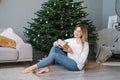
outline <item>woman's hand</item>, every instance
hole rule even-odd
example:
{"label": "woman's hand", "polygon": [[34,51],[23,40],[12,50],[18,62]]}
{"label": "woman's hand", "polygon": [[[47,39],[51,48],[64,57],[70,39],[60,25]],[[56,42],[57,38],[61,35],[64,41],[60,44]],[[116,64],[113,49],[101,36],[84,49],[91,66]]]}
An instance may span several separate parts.
{"label": "woman's hand", "polygon": [[65,51],[65,52],[73,54],[73,51],[69,48],[63,51]]}
{"label": "woman's hand", "polygon": [[61,48],[62,48],[65,43],[66,42],[60,39],[58,39],[55,43],[55,45]]}
{"label": "woman's hand", "polygon": [[71,48],[68,44],[67,41],[62,48],[63,48],[63,52],[64,50],[65,52],[73,54],[73,52]]}
{"label": "woman's hand", "polygon": [[55,44],[57,46],[61,48],[63,47],[56,41]]}

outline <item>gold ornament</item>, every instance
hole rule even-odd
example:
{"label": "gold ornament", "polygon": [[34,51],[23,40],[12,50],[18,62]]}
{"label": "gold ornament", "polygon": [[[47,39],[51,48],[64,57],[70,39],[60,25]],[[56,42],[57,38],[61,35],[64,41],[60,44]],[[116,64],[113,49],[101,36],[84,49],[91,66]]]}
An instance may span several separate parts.
{"label": "gold ornament", "polygon": [[73,22],[71,22],[71,26],[73,26]]}
{"label": "gold ornament", "polygon": [[70,4],[68,3],[64,4],[67,6]]}
{"label": "gold ornament", "polygon": [[36,38],[34,38],[33,41],[36,41]]}

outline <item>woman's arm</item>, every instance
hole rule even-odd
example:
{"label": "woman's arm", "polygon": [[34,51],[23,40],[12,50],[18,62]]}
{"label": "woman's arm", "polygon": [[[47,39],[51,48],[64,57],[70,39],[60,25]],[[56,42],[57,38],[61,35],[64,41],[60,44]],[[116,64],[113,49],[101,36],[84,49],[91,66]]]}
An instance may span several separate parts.
{"label": "woman's arm", "polygon": [[88,56],[89,50],[89,46],[88,42],[85,42],[84,45],[84,47],[81,53],[79,54],[73,54],[73,56],[76,60],[77,61],[79,62],[77,63],[84,64]]}
{"label": "woman's arm", "polygon": [[58,47],[62,48],[65,43],[66,42],[60,39],[59,39],[53,43],[54,46],[58,46]]}

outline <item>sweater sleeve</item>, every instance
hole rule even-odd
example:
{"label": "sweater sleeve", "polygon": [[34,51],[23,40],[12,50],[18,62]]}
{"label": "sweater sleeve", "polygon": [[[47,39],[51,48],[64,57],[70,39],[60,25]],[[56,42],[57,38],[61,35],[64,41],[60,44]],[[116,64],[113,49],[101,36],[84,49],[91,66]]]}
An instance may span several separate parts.
{"label": "sweater sleeve", "polygon": [[84,47],[81,53],[79,54],[73,54],[74,59],[77,59],[74,61],[77,61],[77,63],[84,65],[85,62],[87,58],[89,51],[89,45],[87,41],[85,44],[84,42]]}

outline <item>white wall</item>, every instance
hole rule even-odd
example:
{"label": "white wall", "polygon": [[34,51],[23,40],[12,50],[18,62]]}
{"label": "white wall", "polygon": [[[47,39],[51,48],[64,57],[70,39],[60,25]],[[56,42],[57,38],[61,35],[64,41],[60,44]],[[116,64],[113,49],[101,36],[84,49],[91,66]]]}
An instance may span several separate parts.
{"label": "white wall", "polygon": [[[103,0],[103,14],[102,18],[103,16],[102,25],[103,25],[102,28],[107,28],[108,26],[108,20],[109,16],[111,16],[116,15],[115,6],[115,1],[117,0]],[[108,4],[108,5],[107,6],[107,4]]]}
{"label": "white wall", "polygon": [[87,18],[92,20],[94,25],[99,29],[102,27],[102,10],[103,6],[102,8],[103,0],[73,0],[76,1],[84,1],[84,6],[88,7],[84,10],[88,11],[86,12],[89,13],[88,17]]}
{"label": "white wall", "polygon": [[86,11],[89,13],[88,18],[92,20],[94,25],[98,28],[96,29],[100,29],[102,26],[102,5],[103,1],[101,0],[84,0],[85,4],[86,7],[87,5]]}
{"label": "white wall", "polygon": [[32,20],[30,19],[35,17],[35,14],[34,13],[39,10],[41,9],[41,3],[42,5],[45,1],[49,1],[47,0],[2,0],[0,3],[0,28],[5,27],[5,28],[10,27],[12,27],[17,34],[18,34],[23,38],[25,38],[23,33],[24,29],[23,27],[26,27],[28,25],[27,22],[27,21],[31,21]]}

